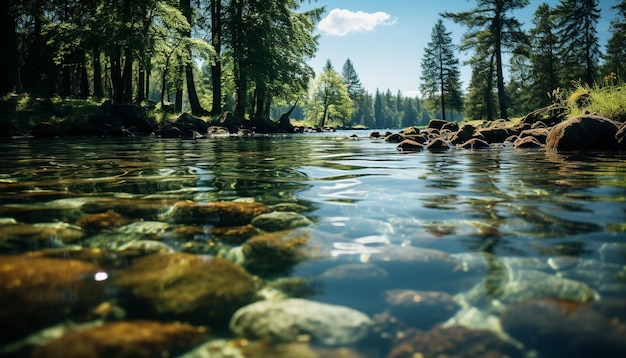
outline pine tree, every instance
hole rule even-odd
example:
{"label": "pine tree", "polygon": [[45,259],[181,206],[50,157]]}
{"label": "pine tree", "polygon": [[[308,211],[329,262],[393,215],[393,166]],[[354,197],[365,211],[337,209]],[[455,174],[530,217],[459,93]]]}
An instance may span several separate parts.
{"label": "pine tree", "polygon": [[463,42],[461,46],[462,50],[474,49],[476,53],[488,53],[492,55],[493,60],[500,112],[500,117],[507,118],[508,114],[503,72],[503,52],[514,49],[527,42],[527,38],[521,27],[520,23],[516,18],[506,15],[512,10],[524,8],[529,4],[529,0],[477,0],[477,8],[466,12],[454,13],[447,12],[442,14],[445,18],[450,18],[456,22],[464,24],[468,27],[468,31],[464,34]]}
{"label": "pine tree", "polygon": [[600,11],[598,7],[598,0],[561,0],[555,11],[556,23],[560,52],[560,57],[563,64],[561,75],[564,82],[581,80],[589,86],[593,85],[597,76],[600,53],[596,27],[600,16]]}
{"label": "pine tree", "polygon": [[603,75],[605,76],[607,85],[613,80],[626,81],[626,0],[622,0],[622,2],[612,7],[615,10],[616,16],[611,22],[611,30],[612,34],[606,46],[605,64],[603,66]]}
{"label": "pine tree", "polygon": [[422,61],[422,74],[420,77],[420,90],[424,99],[426,99],[434,110],[441,109],[441,119],[446,120],[446,108],[459,111],[462,109],[462,101],[459,62],[454,53],[454,48],[452,41],[451,33],[447,31],[441,19],[440,18],[432,30],[431,39],[424,50],[424,55]]}
{"label": "pine tree", "polygon": [[533,22],[534,26],[530,31],[530,36],[531,50],[528,51],[531,63],[530,83],[527,89],[529,105],[535,108],[540,108],[549,105],[551,101],[549,94],[561,86],[558,75],[560,71],[560,61],[558,53],[558,45],[554,20],[553,12],[548,5],[544,3],[538,7],[534,15]]}

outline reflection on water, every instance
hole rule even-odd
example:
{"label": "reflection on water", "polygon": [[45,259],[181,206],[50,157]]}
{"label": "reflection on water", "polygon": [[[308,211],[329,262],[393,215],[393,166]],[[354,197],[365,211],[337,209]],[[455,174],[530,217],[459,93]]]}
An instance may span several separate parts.
{"label": "reflection on water", "polygon": [[[238,248],[249,236],[261,233],[261,223],[244,229],[219,228],[215,221],[180,220],[171,212],[182,208],[180,203],[257,202],[267,205],[269,210],[290,212],[292,216],[273,220],[310,219],[304,233],[306,260],[290,251],[291,277],[304,277],[318,288],[301,290],[311,299],[358,308],[373,317],[386,311],[391,289],[420,290],[443,292],[491,317],[500,315],[509,303],[545,297],[579,301],[601,297],[623,298],[626,291],[624,268],[626,261],[626,156],[615,153],[551,153],[505,149],[477,151],[456,150],[398,155],[393,144],[364,138],[352,139],[341,133],[330,136],[280,136],[183,141],[150,139],[112,140],[101,139],[21,140],[0,143],[0,250],[5,254],[22,254],[48,248],[93,247],[112,249],[139,247],[147,253],[156,241],[170,250],[220,256],[241,264],[241,257],[262,246],[248,244]],[[303,242],[263,237],[264,245],[291,245],[288,250],[301,250]],[[477,324],[458,313],[453,320],[463,326],[490,328],[487,317]],[[202,215],[206,207],[198,206],[181,215]],[[87,215],[99,215],[96,223],[85,224]],[[264,277],[268,282],[284,278]],[[548,288],[535,284],[551,282]],[[422,296],[412,293],[399,298]],[[491,306],[496,298],[501,306]]]}

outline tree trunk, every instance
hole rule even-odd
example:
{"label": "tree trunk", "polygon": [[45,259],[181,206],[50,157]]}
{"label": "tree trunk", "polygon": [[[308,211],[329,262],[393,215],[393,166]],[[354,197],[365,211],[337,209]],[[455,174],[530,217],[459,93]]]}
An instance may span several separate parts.
{"label": "tree trunk", "polygon": [[111,87],[112,89],[114,102],[118,103],[122,103],[124,101],[123,84],[121,70],[121,57],[119,48],[115,50],[115,54],[110,57],[111,69],[110,67]]}
{"label": "tree trunk", "polygon": [[191,64],[187,64],[185,72],[186,72],[186,76],[187,92],[192,114],[197,115],[203,115],[207,113],[202,107],[199,101],[199,98],[196,90],[193,73],[193,67]]}
{"label": "tree trunk", "polygon": [[222,34],[221,17],[221,0],[212,0],[210,5],[211,7],[211,27],[212,45],[216,52],[216,57],[215,62],[211,65],[212,97],[212,103],[211,114],[214,115],[222,113],[221,99],[222,101],[221,68],[221,38]]}
{"label": "tree trunk", "polygon": [[3,53],[0,57],[0,78],[3,78],[0,82],[0,95],[21,89],[19,83],[18,57],[16,27],[16,21],[15,16],[11,10],[11,6],[12,2],[5,0],[0,5],[0,38],[4,40],[0,42],[0,53]]}
{"label": "tree trunk", "polygon": [[495,41],[496,72],[496,76],[498,93],[498,98],[500,110],[500,118],[508,119],[507,101],[504,82],[502,56],[502,16],[501,18],[502,10],[502,0],[499,0],[496,5],[496,13],[494,17]]}
{"label": "tree trunk", "polygon": [[137,90],[137,95],[135,101],[135,102],[140,103],[139,104],[145,100],[145,71],[144,67],[140,64],[138,71]]}
{"label": "tree trunk", "polygon": [[[200,103],[197,93],[194,80],[193,71],[193,57],[191,47],[186,47],[187,54],[188,58],[187,57],[188,62],[185,67],[185,72],[187,89],[187,93],[192,114],[197,115],[203,115],[205,112]],[[180,7],[189,24],[193,24],[191,4],[191,0],[180,0]],[[182,35],[186,38],[191,38],[191,32],[188,31]]]}
{"label": "tree trunk", "polygon": [[444,79],[444,75],[443,60],[441,51],[439,51],[439,76],[440,84],[441,100],[442,120],[446,121],[445,100],[445,92]]}
{"label": "tree trunk", "polygon": [[66,98],[70,97],[72,93],[71,88],[71,65],[67,64],[62,64],[61,71],[62,69],[61,91],[61,98]]}
{"label": "tree trunk", "polygon": [[146,70],[145,68],[145,91],[144,98],[148,100],[150,99],[150,81],[151,71],[148,67]]}
{"label": "tree trunk", "polygon": [[125,57],[124,72],[122,76],[123,82],[123,103],[132,103],[132,96],[133,90],[132,92],[133,68],[133,59],[132,50],[128,49],[125,52]]}
{"label": "tree trunk", "polygon": [[178,88],[176,91],[175,98],[175,106],[174,108],[176,113],[181,113],[182,111],[183,94],[183,90],[182,88]]}
{"label": "tree trunk", "polygon": [[92,50],[93,54],[93,88],[94,86],[93,94],[95,98],[100,98],[104,97],[104,93],[102,79],[102,70],[100,58],[100,51],[98,47],[94,46]]}
{"label": "tree trunk", "polygon": [[79,95],[81,99],[86,99],[90,96],[89,90],[89,86],[88,75],[86,67],[84,63],[80,63],[80,76],[79,91]]}

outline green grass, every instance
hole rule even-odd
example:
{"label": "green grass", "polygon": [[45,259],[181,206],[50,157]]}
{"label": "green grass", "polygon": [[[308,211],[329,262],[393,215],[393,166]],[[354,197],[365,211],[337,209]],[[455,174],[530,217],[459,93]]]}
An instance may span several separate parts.
{"label": "green grass", "polygon": [[567,98],[566,103],[570,113],[569,118],[574,117],[588,112],[620,122],[626,122],[626,83],[616,85],[609,84],[602,86],[597,85],[591,86],[580,84],[576,84],[574,89]]}

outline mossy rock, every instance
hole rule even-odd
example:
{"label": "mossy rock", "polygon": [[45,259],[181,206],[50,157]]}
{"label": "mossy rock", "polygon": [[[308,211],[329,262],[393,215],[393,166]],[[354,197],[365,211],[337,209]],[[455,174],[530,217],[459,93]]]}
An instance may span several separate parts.
{"label": "mossy rock", "polygon": [[180,320],[201,324],[212,324],[218,326],[227,322],[234,311],[256,299],[256,288],[252,277],[242,268],[227,260],[215,257],[180,253],[173,254],[155,254],[139,259],[116,279],[115,283],[120,291],[120,297],[123,305],[140,318],[148,319],[152,318]]}
{"label": "mossy rock", "polygon": [[308,235],[302,232],[286,230],[288,231],[282,231],[258,235],[250,239],[242,246],[242,250],[245,257],[244,267],[250,272],[262,276],[269,276],[275,274],[288,272],[292,267],[307,257],[302,250],[303,246],[308,242]]}
{"label": "mossy rock", "polygon": [[183,201],[175,204],[172,209],[171,215],[176,222],[183,223],[209,224],[216,226],[240,226],[250,224],[253,218],[257,216],[272,211],[265,204],[257,202],[218,202],[202,203],[187,201]]}

